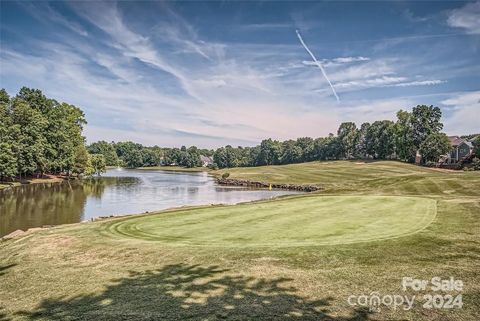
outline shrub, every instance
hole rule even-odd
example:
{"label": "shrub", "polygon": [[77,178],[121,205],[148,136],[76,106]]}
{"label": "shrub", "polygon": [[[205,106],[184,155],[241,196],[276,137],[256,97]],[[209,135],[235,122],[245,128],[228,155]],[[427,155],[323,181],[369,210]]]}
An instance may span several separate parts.
{"label": "shrub", "polygon": [[222,178],[225,179],[229,177],[230,175],[230,173],[226,172],[223,174],[222,173]]}
{"label": "shrub", "polygon": [[480,159],[478,158],[474,158],[472,162],[472,166],[474,170],[480,170]]}
{"label": "shrub", "polygon": [[426,167],[435,167],[436,165],[436,163],[432,161],[427,161],[425,164]]}

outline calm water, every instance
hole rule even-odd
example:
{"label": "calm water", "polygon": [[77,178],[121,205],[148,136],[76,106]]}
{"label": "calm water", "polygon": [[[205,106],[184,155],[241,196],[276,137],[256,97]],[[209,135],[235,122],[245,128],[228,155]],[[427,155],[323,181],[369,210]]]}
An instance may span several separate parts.
{"label": "calm water", "polygon": [[268,198],[276,196],[296,193],[291,191],[267,190],[258,190],[236,187],[226,187],[215,184],[213,178],[204,173],[189,173],[142,170],[110,170],[101,177],[89,179],[82,182],[72,182],[45,184],[32,184],[6,190],[0,192],[0,237],[18,229],[25,230],[32,227],[37,227],[78,222],[100,216],[128,214],[134,214],[187,205],[216,204],[221,203],[228,204]]}

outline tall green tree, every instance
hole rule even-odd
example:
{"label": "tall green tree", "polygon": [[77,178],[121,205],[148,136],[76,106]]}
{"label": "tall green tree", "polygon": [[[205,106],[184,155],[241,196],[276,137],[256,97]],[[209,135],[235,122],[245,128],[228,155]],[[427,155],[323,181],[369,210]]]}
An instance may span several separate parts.
{"label": "tall green tree", "polygon": [[7,178],[12,179],[17,173],[17,165],[16,158],[12,149],[12,147],[9,143],[5,142],[0,142],[0,181],[4,181]]}
{"label": "tall green tree", "polygon": [[337,132],[337,136],[340,144],[341,152],[343,157],[349,159],[353,158],[355,154],[358,137],[358,132],[355,123],[351,122],[343,122],[339,127]]}
{"label": "tall green tree", "polygon": [[423,163],[430,162],[438,162],[439,158],[443,155],[447,154],[452,148],[451,144],[446,134],[442,133],[433,133],[428,136],[421,144],[419,149],[422,156]]}
{"label": "tall green tree", "polygon": [[106,171],[106,161],[104,155],[100,154],[93,154],[91,155],[90,156],[90,163],[93,168],[93,173],[99,175],[100,175]]}
{"label": "tall green tree", "polygon": [[440,108],[438,107],[423,105],[418,105],[413,108],[411,115],[411,121],[413,140],[414,145],[417,149],[426,140],[428,136],[432,134],[439,133],[443,126],[441,122],[441,118],[442,114]]}
{"label": "tall green tree", "polygon": [[29,104],[21,99],[15,98],[12,104],[12,122],[16,129],[13,135],[13,139],[17,142],[14,150],[17,160],[18,173],[21,175],[30,175],[36,172],[45,172],[47,165],[47,161],[45,153],[47,142],[45,134],[48,124],[47,120],[41,112],[30,107]]}
{"label": "tall green tree", "polygon": [[394,122],[387,120],[381,121],[376,121],[371,124],[368,128],[366,138],[368,143],[367,146],[367,153],[375,159],[382,159],[391,158],[394,152],[395,137],[394,136]]}
{"label": "tall green tree", "polygon": [[414,162],[415,158],[416,152],[418,148],[415,144],[414,139],[415,138],[413,125],[412,122],[412,114],[406,111],[401,110],[397,112],[397,120],[395,124],[395,151],[398,158],[399,159],[406,162]]}
{"label": "tall green tree", "polygon": [[369,156],[367,151],[368,151],[371,144],[369,140],[368,131],[370,127],[370,123],[366,122],[367,123],[363,123],[358,131],[358,136],[357,143],[355,149],[355,154],[356,158],[366,158]]}
{"label": "tall green tree", "polygon": [[281,146],[280,142],[272,140],[271,138],[262,141],[260,145],[260,151],[258,155],[257,161],[257,165],[271,165],[280,163],[281,153]]}

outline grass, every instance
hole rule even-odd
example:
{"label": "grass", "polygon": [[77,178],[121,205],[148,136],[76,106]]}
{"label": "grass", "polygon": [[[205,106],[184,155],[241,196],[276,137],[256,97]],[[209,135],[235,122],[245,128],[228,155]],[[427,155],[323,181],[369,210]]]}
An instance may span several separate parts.
{"label": "grass", "polygon": [[[351,162],[316,163],[228,170],[232,177],[272,182],[305,183],[323,185],[326,191],[234,206],[207,206],[165,211],[150,215],[136,216],[52,228],[0,243],[0,320],[298,320],[480,320],[480,237],[480,172],[445,172],[394,162],[377,162],[362,164]],[[460,279],[465,283],[462,309],[422,309],[423,295],[431,292],[402,292],[401,279],[405,276],[429,280],[435,276]],[[374,291],[384,294],[417,295],[416,303],[411,311],[386,307],[373,313],[347,303],[349,295],[369,294]]]}
{"label": "grass", "polygon": [[[197,208],[124,219],[106,224],[105,230],[121,238],[125,237],[180,245],[226,247],[284,247],[344,244],[386,239],[414,233],[428,226],[436,215],[436,200],[414,197],[356,196],[325,196],[315,195],[310,197],[287,198],[274,202],[262,202],[251,204],[243,204],[235,207],[225,206],[210,208]],[[210,229],[211,233],[204,233]]]}

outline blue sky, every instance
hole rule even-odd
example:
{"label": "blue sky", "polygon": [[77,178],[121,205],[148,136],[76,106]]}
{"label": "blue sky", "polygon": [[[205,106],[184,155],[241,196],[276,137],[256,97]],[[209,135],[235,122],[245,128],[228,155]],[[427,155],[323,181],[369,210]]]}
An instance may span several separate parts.
{"label": "blue sky", "polygon": [[[131,140],[150,145],[216,147],[222,145],[253,145],[268,137],[281,140],[305,136],[318,137],[336,131],[340,122],[353,120],[359,126],[362,122],[394,118],[399,109],[409,109],[418,104],[431,104],[441,107],[447,134],[463,134],[480,132],[480,2],[445,1],[389,2],[147,2],[21,2],[1,1],[1,24],[0,85],[13,95],[23,86],[42,89],[46,95],[77,105],[85,111],[88,122],[85,132],[88,141],[102,140]],[[296,29],[321,64],[339,97],[337,101],[325,77],[300,42]]]}

